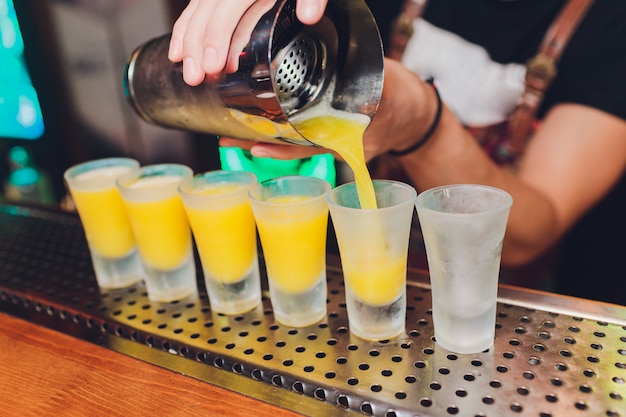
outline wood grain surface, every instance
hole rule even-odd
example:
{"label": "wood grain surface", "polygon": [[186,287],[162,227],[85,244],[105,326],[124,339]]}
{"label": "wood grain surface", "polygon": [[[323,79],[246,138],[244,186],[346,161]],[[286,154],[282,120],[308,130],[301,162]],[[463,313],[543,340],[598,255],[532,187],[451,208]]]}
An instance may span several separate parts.
{"label": "wood grain surface", "polygon": [[296,417],[300,415],[257,400],[159,367],[8,315],[0,313],[0,416],[145,416],[149,415],[160,416]]}

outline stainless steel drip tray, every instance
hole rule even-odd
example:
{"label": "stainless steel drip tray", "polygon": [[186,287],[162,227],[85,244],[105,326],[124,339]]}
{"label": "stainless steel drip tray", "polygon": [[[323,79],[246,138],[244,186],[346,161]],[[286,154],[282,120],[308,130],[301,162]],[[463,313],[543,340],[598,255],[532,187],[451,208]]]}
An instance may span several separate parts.
{"label": "stainless steel drip tray", "polygon": [[430,292],[426,276],[414,270],[409,273],[406,334],[392,341],[366,342],[349,334],[339,259],[330,257],[328,268],[328,317],[318,325],[297,329],[276,324],[267,295],[258,309],[244,315],[230,316],[212,313],[200,278],[200,297],[164,304],[149,301],[143,283],[125,290],[101,291],[96,284],[79,220],[73,215],[4,204],[0,208],[0,310],[104,346],[108,348],[307,415],[339,416],[360,414],[378,416],[524,416],[547,417],[594,416],[626,417],[626,308],[501,286],[495,344],[489,351],[473,355],[455,355],[439,347],[433,340]]}

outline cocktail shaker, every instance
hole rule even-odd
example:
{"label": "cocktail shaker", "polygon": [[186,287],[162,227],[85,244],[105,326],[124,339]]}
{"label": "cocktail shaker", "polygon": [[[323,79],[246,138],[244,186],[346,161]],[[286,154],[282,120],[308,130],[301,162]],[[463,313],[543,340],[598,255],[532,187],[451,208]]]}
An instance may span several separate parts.
{"label": "cocktail shaker", "polygon": [[238,70],[233,73],[223,73],[216,81],[208,80],[194,87],[185,84],[182,74],[182,64],[169,62],[167,55],[171,35],[167,34],[151,40],[137,48],[130,57],[124,72],[124,88],[126,97],[137,114],[146,121],[159,126],[244,139],[311,145],[310,141],[299,132],[292,122],[306,111],[321,105],[323,110],[355,113],[373,117],[380,101],[383,82],[383,52],[381,38],[372,14],[363,0],[330,0],[322,20],[314,25],[303,25],[295,16],[295,0],[277,0],[271,9],[259,18],[247,44],[239,56]]}

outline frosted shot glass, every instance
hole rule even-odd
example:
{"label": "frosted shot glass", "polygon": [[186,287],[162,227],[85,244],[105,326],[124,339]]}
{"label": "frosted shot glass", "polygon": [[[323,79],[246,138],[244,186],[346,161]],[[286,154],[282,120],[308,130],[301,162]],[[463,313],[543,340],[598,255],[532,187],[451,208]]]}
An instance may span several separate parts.
{"label": "frosted shot glass", "polygon": [[172,164],[143,166],[117,178],[117,185],[124,201],[137,242],[138,247],[146,274],[145,281],[149,299],[158,302],[169,302],[183,299],[197,293],[196,272],[192,249],[191,230],[178,190],[179,183],[184,179],[192,176],[192,170],[184,165]]}
{"label": "frosted shot glass", "polygon": [[265,259],[271,303],[276,320],[285,325],[296,327],[303,327],[319,322],[326,316],[327,308],[326,255],[326,244],[328,217],[328,207],[326,201],[326,195],[332,187],[327,181],[317,178],[305,176],[285,176],[264,181],[252,187],[249,194]]}
{"label": "frosted shot glass", "polygon": [[123,202],[115,183],[117,176],[139,167],[139,163],[134,159],[126,158],[105,158],[82,163],[69,168],[64,172],[64,180],[75,204],[82,223],[89,248],[97,283],[102,289],[116,289],[128,287],[142,280],[144,274],[131,227]]}
{"label": "frosted shot glass", "polygon": [[512,199],[507,192],[488,186],[459,184],[434,188],[420,193],[415,201],[426,249],[432,290],[433,321],[436,341],[440,346],[455,353],[466,354],[478,353],[490,348],[494,342],[497,299],[497,290],[500,267],[501,250]]}
{"label": "frosted shot glass", "polygon": [[210,171],[184,180],[178,188],[192,229],[204,273],[204,278],[211,307],[215,312],[226,314],[241,314],[256,308],[261,302],[261,288],[257,250],[256,227],[247,191],[258,181],[256,175],[242,171]]}
{"label": "frosted shot glass", "polygon": [[377,205],[377,209],[361,209],[355,184],[348,183],[336,188],[328,194],[329,208],[338,243],[345,284],[347,310],[350,332],[358,337],[369,340],[384,340],[399,336],[405,331],[406,311],[406,279],[409,238],[416,194],[415,188],[400,182],[388,180],[373,180]]}

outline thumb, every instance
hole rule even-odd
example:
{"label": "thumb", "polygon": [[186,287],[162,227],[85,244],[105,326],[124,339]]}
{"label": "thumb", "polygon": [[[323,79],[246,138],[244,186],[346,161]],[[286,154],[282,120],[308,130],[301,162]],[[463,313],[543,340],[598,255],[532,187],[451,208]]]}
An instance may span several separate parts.
{"label": "thumb", "polygon": [[327,2],[327,0],[298,0],[296,7],[296,14],[298,18],[302,23],[310,25],[316,23],[320,20],[323,15]]}

